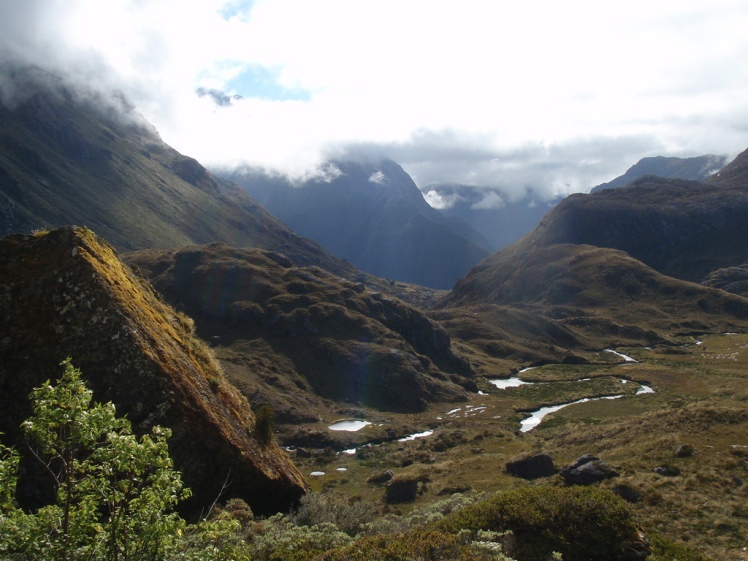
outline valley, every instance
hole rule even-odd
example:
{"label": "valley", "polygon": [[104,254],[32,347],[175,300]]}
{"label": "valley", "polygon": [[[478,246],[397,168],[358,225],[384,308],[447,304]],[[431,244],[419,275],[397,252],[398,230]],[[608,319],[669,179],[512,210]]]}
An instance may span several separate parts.
{"label": "valley", "polygon": [[[531,500],[606,513],[626,512],[609,559],[748,560],[748,302],[745,285],[748,239],[748,150],[706,181],[683,179],[684,167],[703,173],[718,161],[673,162],[675,177],[643,176],[623,186],[563,198],[546,213],[506,209],[532,230],[492,255],[485,235],[462,220],[474,215],[465,185],[441,185],[443,195],[463,193],[465,204],[450,217],[428,206],[412,179],[395,161],[334,162],[338,175],[299,186],[259,172],[228,174],[245,182],[241,188],[166,145],[149,125],[126,110],[124,121],[54,81],[14,108],[0,106],[0,231],[9,234],[0,239],[0,428],[5,442],[21,448],[20,425],[30,409],[29,391],[55,376],[61,361],[71,356],[98,400],[111,401],[141,436],[157,423],[172,430],[171,455],[194,495],[180,507],[182,515],[197,521],[210,504],[226,510],[239,527],[232,537],[253,544],[253,559],[355,558],[343,548],[396,534],[420,547],[422,531],[450,541],[470,531],[472,548],[491,524],[448,520],[445,512],[471,501],[479,511],[495,500],[519,500],[518,515],[532,517]],[[41,468],[31,469],[32,454],[23,447],[22,476],[14,500],[29,511],[51,499]],[[569,560],[599,558],[569,544],[554,513],[543,536]],[[314,528],[342,539],[296,558],[294,536]],[[246,193],[261,196],[337,249],[301,236]],[[491,520],[498,530],[515,530],[520,553],[534,535],[506,513]],[[278,530],[288,549],[261,553],[259,543]],[[574,530],[597,534],[597,517],[570,523]],[[334,504],[358,513],[329,526]],[[594,481],[567,478],[585,465],[598,471]],[[519,559],[545,561],[555,548]],[[461,559],[496,559],[470,549]],[[23,76],[30,88],[39,78],[34,71]]]}
{"label": "valley", "polygon": [[[383,513],[408,514],[455,493],[487,493],[530,485],[562,485],[562,478],[556,475],[529,481],[509,474],[505,465],[519,456],[542,452],[549,454],[558,470],[584,454],[593,454],[614,468],[620,475],[598,484],[608,489],[625,486],[637,492],[634,509],[643,527],[693,546],[716,559],[743,559],[748,523],[745,508],[748,485],[748,335],[724,334],[695,339],[686,337],[679,347],[628,348],[623,351],[639,362],[612,362],[607,353],[600,353],[598,365],[547,365],[519,375],[548,383],[541,393],[529,385],[499,390],[485,382],[482,393],[474,395],[461,407],[444,405],[416,415],[394,415],[360,411],[373,424],[340,439],[337,448],[358,446],[355,454],[326,452],[303,458],[293,450],[288,453],[307,476],[314,491],[361,499],[379,507]],[[529,432],[519,432],[526,410],[557,401],[610,392],[610,375],[650,385],[656,391],[635,396],[633,391],[621,399],[586,402],[569,406],[549,416]],[[396,477],[410,477],[419,480],[419,491],[412,502],[385,506],[383,486],[366,482],[386,470],[392,470]],[[433,430],[431,435],[405,442],[394,439],[370,446],[359,443],[381,439],[386,430],[400,430],[404,425],[415,431]],[[568,381],[586,377],[601,383],[581,389],[568,389]],[[684,444],[693,447],[692,456],[678,457],[675,451]],[[678,475],[661,475],[654,471],[659,466],[670,466]],[[334,414],[317,425],[320,431],[335,418]]]}

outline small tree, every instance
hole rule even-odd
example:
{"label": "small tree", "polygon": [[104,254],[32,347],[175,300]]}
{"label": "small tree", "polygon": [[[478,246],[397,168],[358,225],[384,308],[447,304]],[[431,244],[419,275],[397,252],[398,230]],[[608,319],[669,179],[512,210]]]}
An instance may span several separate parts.
{"label": "small tree", "polygon": [[[24,532],[23,553],[37,559],[103,559],[120,560],[161,558],[181,533],[184,521],[171,511],[178,501],[190,493],[183,488],[179,472],[175,471],[168,453],[167,441],[171,431],[155,426],[151,434],[138,438],[133,434],[128,419],[116,417],[114,404],[92,404],[92,392],[86,388],[79,372],[68,359],[62,363],[65,371],[55,387],[48,382],[32,391],[33,414],[22,426],[34,455],[44,464],[56,488],[56,503],[42,508],[34,515],[15,514]],[[1,499],[4,507],[11,507],[6,499]],[[12,468],[11,462],[6,462],[7,470]]]}
{"label": "small tree", "polygon": [[56,502],[30,514],[20,509],[14,501],[19,457],[16,452],[0,444],[0,558],[18,560],[100,560],[113,561],[178,559],[188,561],[220,559],[249,560],[248,546],[240,537],[240,523],[226,518],[189,526],[172,510],[178,501],[189,496],[168,454],[169,429],[154,427],[150,435],[134,436],[128,419],[117,418],[114,404],[92,404],[92,393],[82,381],[80,372],[68,359],[62,363],[65,372],[55,386],[47,382],[32,391],[33,414],[22,426],[33,453],[46,468],[55,485]]}

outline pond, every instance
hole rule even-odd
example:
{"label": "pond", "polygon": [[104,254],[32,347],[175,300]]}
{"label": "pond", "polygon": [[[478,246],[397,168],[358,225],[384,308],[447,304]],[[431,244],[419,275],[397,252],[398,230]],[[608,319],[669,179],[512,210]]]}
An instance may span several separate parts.
{"label": "pond", "polygon": [[334,423],[328,427],[331,430],[337,431],[341,431],[356,432],[367,426],[371,424],[370,422],[361,420],[341,420]]}

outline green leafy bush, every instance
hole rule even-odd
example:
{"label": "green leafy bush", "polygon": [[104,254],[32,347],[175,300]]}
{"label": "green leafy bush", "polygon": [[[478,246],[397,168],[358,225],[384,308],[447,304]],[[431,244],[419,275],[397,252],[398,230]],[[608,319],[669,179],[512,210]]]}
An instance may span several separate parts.
{"label": "green leafy bush", "polygon": [[561,553],[566,561],[612,558],[629,547],[643,545],[630,506],[610,491],[585,487],[524,487],[499,494],[450,514],[435,525],[436,529],[456,534],[465,530],[476,533],[480,530],[509,531],[513,532],[515,543],[510,554],[522,560],[548,560],[555,551]]}
{"label": "green leafy bush", "polygon": [[155,426],[150,435],[135,436],[127,419],[116,417],[114,404],[92,404],[92,393],[82,381],[80,372],[68,359],[62,363],[65,372],[55,386],[47,382],[32,391],[33,414],[22,426],[33,454],[43,463],[56,488],[56,502],[31,513],[25,512],[13,501],[17,482],[18,454],[0,444],[0,553],[3,559],[24,560],[142,560],[188,559],[194,561],[213,559],[249,559],[244,542],[237,541],[239,523],[228,518],[189,526],[172,510],[180,499],[189,496],[169,456],[167,442],[171,431]]}
{"label": "green leafy bush", "polygon": [[685,545],[676,543],[671,540],[659,535],[653,535],[651,538],[652,552],[652,556],[648,558],[648,561],[713,561],[711,557],[706,556],[695,550]]}

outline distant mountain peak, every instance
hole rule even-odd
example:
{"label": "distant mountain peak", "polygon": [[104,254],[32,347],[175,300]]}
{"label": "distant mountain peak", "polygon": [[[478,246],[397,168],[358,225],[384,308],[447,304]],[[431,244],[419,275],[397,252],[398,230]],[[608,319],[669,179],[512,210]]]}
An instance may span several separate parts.
{"label": "distant mountain peak", "polygon": [[704,181],[724,167],[727,163],[727,156],[707,154],[702,156],[687,158],[656,156],[643,158],[628,169],[626,173],[606,183],[601,184],[593,188],[590,192],[597,192],[603,190],[624,186],[644,176],[656,176],[669,179],[681,179],[699,181]]}

